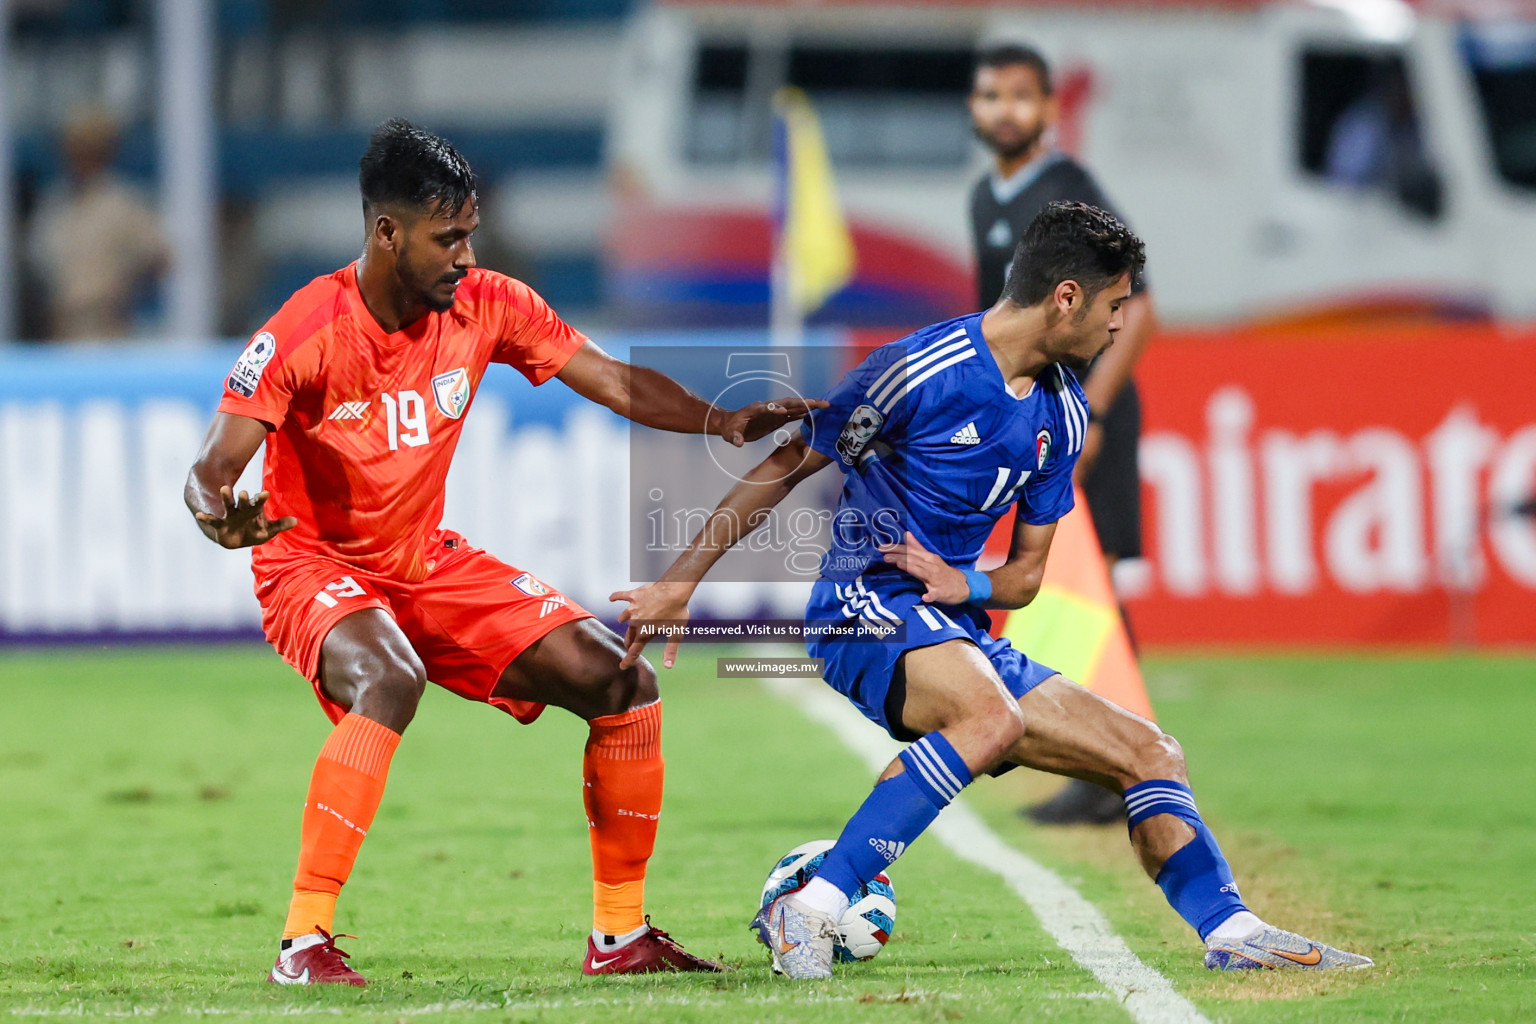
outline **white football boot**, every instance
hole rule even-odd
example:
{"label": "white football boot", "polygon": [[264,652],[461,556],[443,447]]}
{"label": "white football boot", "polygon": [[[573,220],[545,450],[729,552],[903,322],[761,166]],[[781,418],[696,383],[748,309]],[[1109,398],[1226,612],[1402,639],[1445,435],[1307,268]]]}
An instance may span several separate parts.
{"label": "white football boot", "polygon": [[828,915],[808,907],[797,899],[795,893],[789,893],[774,900],[760,910],[751,924],[759,939],[771,951],[774,970],[793,979],[823,979],[831,977],[837,931],[836,922]]}
{"label": "white football boot", "polygon": [[1374,962],[1371,958],[1341,950],[1265,924],[1248,935],[1238,939],[1210,941],[1203,965],[1213,970],[1271,969],[1307,969],[1312,970],[1361,969],[1373,966]]}

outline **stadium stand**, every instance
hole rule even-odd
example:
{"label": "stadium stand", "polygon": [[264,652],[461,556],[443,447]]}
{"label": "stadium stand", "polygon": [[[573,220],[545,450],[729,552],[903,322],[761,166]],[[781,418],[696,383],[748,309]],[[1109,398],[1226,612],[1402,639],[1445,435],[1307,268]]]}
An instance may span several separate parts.
{"label": "stadium stand", "polygon": [[[406,116],[451,137],[478,170],[487,198],[485,256],[524,276],[562,310],[590,309],[600,303],[599,221],[590,195],[601,180],[612,52],[631,0],[319,0],[300,5],[279,0],[226,0],[219,9],[219,176],[225,208],[226,245],[256,245],[254,252],[238,253],[248,271],[227,278],[223,332],[239,334],[301,283],[355,256],[359,239],[354,208],[356,163],[372,125],[390,116]],[[13,108],[16,170],[24,194],[40,194],[61,174],[57,129],[71,106],[89,101],[110,107],[126,125],[116,170],[152,190],[157,171],[150,13],[147,6],[107,0],[20,4],[13,26],[12,75],[24,85]]]}

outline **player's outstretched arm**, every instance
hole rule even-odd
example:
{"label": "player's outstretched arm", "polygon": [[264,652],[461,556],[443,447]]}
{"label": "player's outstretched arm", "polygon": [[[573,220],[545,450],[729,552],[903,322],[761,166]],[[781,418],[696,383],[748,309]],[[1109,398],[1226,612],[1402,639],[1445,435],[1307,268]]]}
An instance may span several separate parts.
{"label": "player's outstretched arm", "polygon": [[804,418],[810,411],[827,407],[827,402],[796,397],[759,401],[735,410],[722,409],[700,398],[671,378],[653,369],[632,365],[616,359],[588,340],[555,376],[584,397],[644,426],[681,433],[704,433],[719,436],[736,446],[765,437],[787,424]]}
{"label": "player's outstretched arm", "polygon": [[[990,598],[978,603],[985,607],[1007,609],[1023,607],[1032,601],[1038,592],[1043,578],[1046,559],[1056,524],[1032,525],[1020,520],[1015,527],[1009,558],[1003,565],[986,573],[992,589]],[[884,545],[878,548],[886,560],[928,585],[922,599],[927,603],[960,604],[970,601],[971,582],[963,571],[950,565],[939,556],[927,550],[912,533],[907,532],[904,543]]]}
{"label": "player's outstretched arm", "polygon": [[[628,626],[625,640],[627,651],[620,667],[634,665],[659,624],[684,624],[688,617],[688,602],[699,583],[719,558],[767,519],[768,513],[805,479],[827,466],[832,460],[808,446],[797,433],[739,481],[721,501],[690,545],[654,583],[612,594],[609,600],[629,602],[618,618]],[[675,664],[678,639],[668,638],[662,664],[669,669]]]}
{"label": "player's outstretched arm", "polygon": [[252,498],[244,491],[235,496],[233,489],[241,474],[264,440],[268,431],[265,424],[252,418],[224,413],[216,413],[186,484],[183,497],[205,535],[227,549],[258,545],[298,524],[295,518],[287,517],[274,521],[267,518],[263,510],[269,494],[262,492]]}

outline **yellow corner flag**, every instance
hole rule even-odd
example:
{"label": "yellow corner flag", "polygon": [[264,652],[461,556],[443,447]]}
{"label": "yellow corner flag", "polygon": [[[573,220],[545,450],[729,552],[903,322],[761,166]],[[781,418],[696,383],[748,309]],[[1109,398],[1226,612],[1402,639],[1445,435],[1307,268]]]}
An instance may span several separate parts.
{"label": "yellow corner flag", "polygon": [[1028,606],[1009,612],[1001,633],[1015,647],[1107,700],[1146,718],[1156,720],[1120,614],[1105,562],[1082,489],[1077,490],[1074,509],[1058,522],[1040,591]]}
{"label": "yellow corner flag", "polygon": [[776,231],[775,305],[801,317],[817,309],[852,278],[855,264],[855,248],[839,203],[831,165],[819,121],[804,91],[785,87],[775,96],[774,141],[776,180],[775,211]]}

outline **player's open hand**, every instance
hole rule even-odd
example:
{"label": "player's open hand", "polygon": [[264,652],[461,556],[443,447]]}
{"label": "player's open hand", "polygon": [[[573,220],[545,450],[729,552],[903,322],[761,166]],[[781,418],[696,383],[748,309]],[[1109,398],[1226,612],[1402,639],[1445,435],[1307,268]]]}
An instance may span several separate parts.
{"label": "player's open hand", "polygon": [[627,625],[625,640],[626,652],[620,664],[620,668],[629,668],[638,661],[647,643],[658,635],[667,635],[662,666],[669,669],[675,666],[681,631],[685,629],[689,614],[687,603],[694,587],[685,583],[656,582],[630,590],[610,594],[610,601],[628,601],[628,606],[619,613],[618,621]]}
{"label": "player's open hand", "polygon": [[232,549],[262,544],[278,534],[296,526],[298,521],[295,517],[287,516],[275,521],[268,519],[263,511],[270,494],[264,490],[252,498],[245,490],[235,496],[231,487],[225,485],[219,489],[224,508],[223,518],[207,512],[196,512],[195,517],[206,533],[223,547]]}
{"label": "player's open hand", "polygon": [[794,397],[759,401],[725,414],[720,426],[720,436],[737,447],[776,432],[788,423],[803,419],[812,411],[826,408],[829,403],[823,400]]}
{"label": "player's open hand", "polygon": [[887,561],[918,579],[928,586],[922,598],[926,603],[961,604],[969,600],[970,590],[965,574],[922,546],[912,532],[905,532],[905,543],[881,545],[878,549]]}

